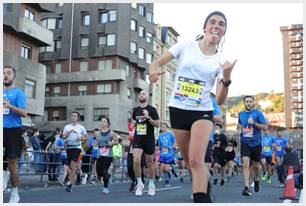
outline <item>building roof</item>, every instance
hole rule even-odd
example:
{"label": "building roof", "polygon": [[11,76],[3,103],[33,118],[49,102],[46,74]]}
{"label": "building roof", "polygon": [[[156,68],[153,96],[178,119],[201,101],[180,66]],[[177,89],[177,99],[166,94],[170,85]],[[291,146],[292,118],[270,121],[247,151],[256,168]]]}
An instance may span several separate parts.
{"label": "building roof", "polygon": [[29,5],[37,10],[37,11],[42,12],[51,12],[51,11],[42,7],[41,6],[39,3],[27,3],[25,4]]}

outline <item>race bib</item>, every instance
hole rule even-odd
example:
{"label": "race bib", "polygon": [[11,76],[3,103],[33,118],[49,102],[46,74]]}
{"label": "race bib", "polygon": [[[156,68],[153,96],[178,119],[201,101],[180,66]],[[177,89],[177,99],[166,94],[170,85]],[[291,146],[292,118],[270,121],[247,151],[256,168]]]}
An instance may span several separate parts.
{"label": "race bib", "polygon": [[269,152],[270,150],[270,146],[264,146],[264,150],[265,152]]}
{"label": "race bib", "polygon": [[137,124],[137,130],[136,131],[137,135],[147,135],[147,125],[145,124]]}
{"label": "race bib", "polygon": [[3,108],[3,113],[4,115],[8,115],[10,111],[11,110],[7,108]]}
{"label": "race bib", "polygon": [[162,151],[163,154],[168,154],[169,151],[168,148],[163,148]]}
{"label": "race bib", "polygon": [[185,104],[193,106],[198,107],[201,105],[203,99],[202,98],[202,92],[205,85],[205,83],[201,81],[190,79],[182,77],[179,77],[178,81],[178,85],[175,92],[174,97],[174,99],[176,99],[180,101]]}
{"label": "race bib", "polygon": [[254,136],[253,133],[253,127],[249,127],[247,126],[243,128],[242,133],[243,131],[243,136],[246,137],[253,137]]}
{"label": "race bib", "polygon": [[109,147],[102,147],[98,150],[100,151],[100,155],[103,156],[109,156],[109,151],[110,151]]}
{"label": "race bib", "polygon": [[130,147],[129,153],[133,153],[133,146],[131,144]]}
{"label": "race bib", "polygon": [[281,151],[281,146],[276,146],[276,151]]}

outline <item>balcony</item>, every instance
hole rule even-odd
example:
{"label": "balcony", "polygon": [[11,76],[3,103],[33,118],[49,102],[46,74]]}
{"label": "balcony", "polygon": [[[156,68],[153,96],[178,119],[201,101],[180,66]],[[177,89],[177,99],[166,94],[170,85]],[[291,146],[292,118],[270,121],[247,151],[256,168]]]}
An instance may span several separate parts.
{"label": "balcony", "polygon": [[302,47],[302,42],[292,42],[291,44],[290,42],[290,47],[293,48],[298,48]]}
{"label": "balcony", "polygon": [[30,38],[36,40],[37,42],[40,46],[44,46],[51,45],[53,42],[53,32],[47,29],[33,21],[28,19],[24,17],[20,17],[18,23],[18,32],[24,33],[26,35]]}
{"label": "balcony", "polygon": [[289,48],[289,53],[291,54],[295,53],[293,54],[299,54],[303,52],[303,48],[291,48],[290,50]]}
{"label": "balcony", "polygon": [[302,60],[303,59],[303,55],[301,54],[291,54],[290,57],[291,60]]}
{"label": "balcony", "polygon": [[47,77],[47,83],[51,83],[78,82],[98,81],[115,80],[126,81],[126,74],[125,70],[117,69],[112,69],[110,70],[105,71],[99,70],[92,71],[76,72],[64,73],[48,74]]}
{"label": "balcony", "polygon": [[292,90],[302,90],[303,89],[303,85],[301,84],[292,84],[291,87]]}
{"label": "balcony", "polygon": [[301,39],[303,39],[301,35],[296,35],[292,37],[290,37],[290,42],[298,42],[303,40]]}
{"label": "balcony", "polygon": [[302,72],[303,70],[303,66],[290,66],[290,72]]}
{"label": "balcony", "polygon": [[299,72],[294,72],[296,73],[291,73],[290,76],[290,78],[293,78],[291,79],[296,78],[303,78],[303,73]]}
{"label": "balcony", "polygon": [[301,103],[295,103],[291,105],[291,109],[303,109],[303,104]]}
{"label": "balcony", "polygon": [[290,66],[299,66],[303,65],[303,61],[301,60],[297,60],[299,61],[292,61],[290,62]]}

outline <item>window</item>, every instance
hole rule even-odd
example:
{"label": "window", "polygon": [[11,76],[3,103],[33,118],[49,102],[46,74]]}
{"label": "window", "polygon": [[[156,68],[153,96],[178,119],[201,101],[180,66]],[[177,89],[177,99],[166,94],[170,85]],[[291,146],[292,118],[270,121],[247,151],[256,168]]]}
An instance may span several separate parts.
{"label": "window", "polygon": [[85,119],[85,109],[83,108],[76,108],[75,111],[79,113],[80,117],[79,115],[79,120],[82,121],[86,120]]}
{"label": "window", "polygon": [[116,21],[117,19],[117,14],[116,10],[110,10],[106,12],[101,12],[100,15],[100,23],[105,23],[109,21],[110,22]]}
{"label": "window", "polygon": [[170,73],[167,69],[166,71],[166,81],[171,81],[171,71]]}
{"label": "window", "polygon": [[153,35],[152,33],[147,32],[146,42],[150,44],[152,43]]}
{"label": "window", "polygon": [[107,38],[104,34],[103,36],[99,36],[98,39],[98,46],[101,47],[102,47],[106,45]]}
{"label": "window", "polygon": [[137,3],[131,3],[131,7],[137,9]]}
{"label": "window", "polygon": [[109,13],[109,21],[111,22],[116,21],[117,17],[117,15],[116,10],[110,10]]}
{"label": "window", "polygon": [[137,78],[137,73],[136,69],[133,70],[134,76],[134,78]]}
{"label": "window", "polygon": [[56,40],[54,41],[55,47],[55,51],[61,49],[61,39]]}
{"label": "window", "polygon": [[12,11],[12,5],[14,4],[8,3],[3,3],[3,14],[7,14],[5,13],[10,12]]}
{"label": "window", "polygon": [[62,65],[59,63],[58,62],[55,66],[55,73],[61,73],[61,71],[62,67],[61,69]]}
{"label": "window", "polygon": [[81,49],[88,49],[89,42],[89,38],[87,37],[81,37]]}
{"label": "window", "polygon": [[82,17],[82,25],[86,25],[84,26],[90,25],[90,14],[83,14]]}
{"label": "window", "polygon": [[131,25],[131,30],[136,31],[137,25],[137,21],[132,19],[131,18],[131,23],[130,27]]}
{"label": "window", "polygon": [[156,53],[159,55],[161,55],[161,47],[157,45],[156,49]]}
{"label": "window", "polygon": [[48,112],[48,111],[45,110],[44,113],[43,119],[44,121],[48,121],[48,115],[49,117]]}
{"label": "window", "polygon": [[62,96],[61,95],[61,87],[54,87],[53,89],[53,93],[54,97]]}
{"label": "window", "polygon": [[147,14],[146,18],[147,22],[152,23],[153,21],[153,14],[151,12],[147,12],[146,16]]}
{"label": "window", "polygon": [[25,10],[24,17],[25,17],[33,21],[35,21],[34,13],[27,8]]}
{"label": "window", "polygon": [[152,57],[153,55],[149,53],[146,53],[146,62],[147,64],[151,64],[152,62]]}
{"label": "window", "polygon": [[57,27],[58,29],[63,27],[63,19],[62,18],[58,18],[57,21]]}
{"label": "window", "polygon": [[128,87],[127,94],[128,99],[131,99],[132,97],[132,90],[133,89],[129,88]]}
{"label": "window", "polygon": [[51,46],[47,46],[46,48],[46,52],[54,52],[54,46],[52,44]]}
{"label": "window", "polygon": [[56,110],[52,112],[52,121],[59,121],[59,111]]}
{"label": "window", "polygon": [[31,59],[31,47],[27,46],[23,44],[22,43],[21,51],[21,55],[22,57],[27,59]]}
{"label": "window", "polygon": [[130,76],[131,70],[129,65],[126,65],[126,76]]}
{"label": "window", "polygon": [[46,73],[49,74],[51,73],[51,65],[49,64],[44,65],[46,66]]}
{"label": "window", "polygon": [[115,46],[115,36],[116,38],[115,34],[108,34],[107,37],[107,46]]}
{"label": "window", "polygon": [[172,39],[169,33],[166,38],[166,43],[170,45],[172,45]]}
{"label": "window", "polygon": [[36,82],[31,80],[25,79],[25,83],[24,81],[25,87],[25,95],[27,98],[31,98],[31,99],[35,98],[35,92],[36,86]]}
{"label": "window", "polygon": [[98,63],[98,70],[111,70],[112,68],[112,60],[99,60]]}
{"label": "window", "polygon": [[130,53],[135,54],[137,53],[137,44],[134,42],[130,42]]}
{"label": "window", "polygon": [[50,95],[50,90],[49,86],[46,86],[45,91],[45,97],[49,97]]}
{"label": "window", "polygon": [[144,16],[145,16],[145,7],[142,5],[138,5],[138,11],[139,15]]}
{"label": "window", "polygon": [[111,94],[112,92],[112,84],[100,84],[98,85],[97,86],[97,90],[96,94]]}
{"label": "window", "polygon": [[108,13],[106,12],[102,12],[104,13],[100,13],[100,23],[106,23],[108,20]]}
{"label": "window", "polygon": [[78,87],[79,95],[80,96],[86,96],[87,94],[87,86],[86,85],[82,85]]}
{"label": "window", "polygon": [[144,49],[143,48],[139,48],[138,52],[138,56],[140,59],[144,59]]}
{"label": "window", "polygon": [[166,99],[168,102],[171,96],[171,90],[167,88],[166,91]]}
{"label": "window", "polygon": [[81,61],[80,64],[80,71],[88,71],[88,61]]}
{"label": "window", "polygon": [[41,25],[46,28],[49,29],[55,29],[56,27],[56,18],[48,18],[41,20]]}
{"label": "window", "polygon": [[94,108],[94,121],[101,121],[102,117],[104,116],[109,117],[109,108]]}
{"label": "window", "polygon": [[144,37],[145,33],[145,28],[141,26],[139,26],[138,29],[138,33],[139,37]]}

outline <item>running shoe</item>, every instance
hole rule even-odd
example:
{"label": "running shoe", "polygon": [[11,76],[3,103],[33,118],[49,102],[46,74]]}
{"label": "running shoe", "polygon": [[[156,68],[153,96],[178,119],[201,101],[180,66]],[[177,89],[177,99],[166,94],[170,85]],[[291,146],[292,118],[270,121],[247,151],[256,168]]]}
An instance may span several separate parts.
{"label": "running shoe", "polygon": [[11,193],[11,194],[10,198],[9,203],[19,203],[20,199],[19,195],[17,194],[19,193]]}
{"label": "running shoe", "polygon": [[137,184],[135,194],[137,196],[142,196],[144,186],[143,182],[142,184]]}
{"label": "running shoe", "polygon": [[66,189],[67,192],[72,192],[72,184],[69,184]]}
{"label": "running shoe", "polygon": [[259,180],[255,181],[254,182],[254,191],[257,192],[259,191]]}
{"label": "running shoe", "polygon": [[107,194],[110,192],[108,188],[103,187],[102,189],[102,193]]}
{"label": "running shoe", "polygon": [[224,184],[224,179],[221,179],[220,185],[223,186]]}
{"label": "running shoe", "polygon": [[154,196],[155,194],[155,185],[149,185],[148,188],[148,195],[150,196]]}
{"label": "running shoe", "polygon": [[245,187],[242,193],[242,196],[252,196],[252,194],[251,190],[247,187]]}

